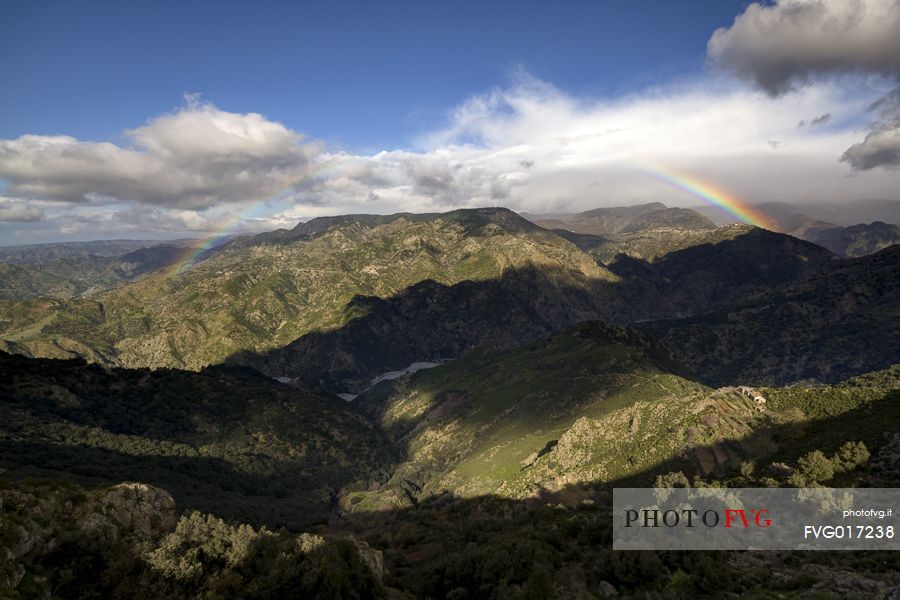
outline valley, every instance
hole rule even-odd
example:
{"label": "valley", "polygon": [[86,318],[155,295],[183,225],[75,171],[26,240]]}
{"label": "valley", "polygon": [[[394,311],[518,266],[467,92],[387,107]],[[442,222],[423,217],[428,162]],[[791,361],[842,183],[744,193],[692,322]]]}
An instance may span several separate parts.
{"label": "valley", "polygon": [[[230,588],[228,572],[256,578],[255,553],[280,552],[295,571],[275,571],[273,587],[314,585],[308,577],[349,577],[374,597],[422,597],[469,586],[481,577],[472,565],[486,561],[498,571],[482,581],[499,597],[503,590],[582,589],[646,591],[640,574],[683,572],[695,592],[712,584],[762,591],[767,579],[736,574],[744,555],[714,563],[663,554],[634,563],[606,549],[611,491],[616,486],[896,486],[900,480],[900,378],[899,248],[895,246],[849,260],[797,237],[744,225],[716,226],[688,210],[649,206],[564,222],[582,230],[546,229],[505,209],[459,210],[442,214],[329,217],[271,233],[233,238],[181,273],[163,268],[79,297],[41,295],[0,301],[0,338],[2,529],[16,541],[7,577],[21,589],[56,581],[54,539],[86,540],[101,526],[106,540],[84,551],[106,569],[126,569],[147,594]],[[803,578],[762,556],[787,593],[802,581],[825,587],[827,568],[813,560],[803,562]],[[854,585],[886,587],[897,570],[877,556],[854,574]],[[48,516],[78,505],[78,518],[41,528],[28,497]],[[571,529],[576,541],[567,552],[554,537]],[[535,560],[549,570],[534,572],[517,567]],[[126,519],[122,501],[141,507]],[[72,582],[88,576],[76,566]],[[177,576],[187,568],[202,578]],[[465,534],[476,522],[485,532]]]}
{"label": "valley", "polygon": [[193,2],[0,1],[0,337],[0,600],[900,600],[900,0],[718,0],[714,2]]}

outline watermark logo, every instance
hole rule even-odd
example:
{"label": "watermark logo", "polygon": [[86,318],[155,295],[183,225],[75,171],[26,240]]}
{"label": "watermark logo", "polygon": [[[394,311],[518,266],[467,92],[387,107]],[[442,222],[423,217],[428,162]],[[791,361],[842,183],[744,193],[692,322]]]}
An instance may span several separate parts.
{"label": "watermark logo", "polygon": [[900,489],[810,488],[615,488],[614,493],[614,512],[613,545],[615,549],[703,550],[728,549],[791,550],[900,550],[900,536],[896,535],[895,508],[900,502]]}

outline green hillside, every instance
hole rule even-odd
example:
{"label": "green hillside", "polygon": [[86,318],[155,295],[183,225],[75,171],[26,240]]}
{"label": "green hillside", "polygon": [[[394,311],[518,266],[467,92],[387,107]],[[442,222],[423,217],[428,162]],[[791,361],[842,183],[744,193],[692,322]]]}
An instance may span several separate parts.
{"label": "green hillside", "polygon": [[[174,263],[185,251],[176,245],[158,244],[111,256],[87,254],[72,251],[68,254],[62,249],[37,248],[30,254],[24,254],[24,250],[9,253],[11,259],[17,259],[21,262],[0,263],[0,300],[25,300],[38,297],[65,299],[94,294],[122,285],[143,275]],[[43,260],[41,256],[54,256],[59,254],[64,256]],[[103,251],[102,245],[98,250]]]}
{"label": "green hillside", "polygon": [[[191,269],[174,277],[156,273],[89,298],[0,301],[0,344],[5,350],[32,356],[62,358],[76,356],[108,366],[200,368],[222,362],[248,364],[272,377],[289,377],[332,392],[360,392],[374,377],[418,361],[455,358],[477,347],[511,348],[537,340],[581,321],[600,319],[613,324],[637,324],[663,336],[678,358],[716,385],[736,381],[780,383],[813,377],[830,382],[892,363],[897,357],[881,354],[854,332],[865,331],[886,338],[892,333],[891,310],[874,308],[888,302],[893,256],[876,264],[871,276],[879,280],[861,294],[873,300],[842,305],[841,269],[860,269],[815,245],[792,237],[745,226],[683,232],[667,237],[645,229],[631,234],[667,241],[646,260],[618,252],[604,266],[596,259],[608,249],[591,236],[549,232],[504,209],[480,209],[428,215],[357,216],[317,219],[286,230],[235,240],[216,250]],[[802,367],[820,360],[817,345],[823,337],[838,339],[849,336],[862,353],[836,367],[827,356],[819,367]],[[758,341],[752,320],[743,328],[733,315],[754,315],[752,306],[766,306],[773,326],[787,318],[788,328]],[[784,365],[752,347],[776,338],[800,359]],[[787,316],[799,305],[783,299],[804,288],[802,314]],[[851,316],[858,328],[843,334],[831,325]],[[720,347],[719,359],[701,355],[707,342]]]}
{"label": "green hillside", "polygon": [[[633,330],[586,322],[526,347],[501,351],[478,351],[445,365],[377,385],[358,399],[358,408],[277,384],[246,370],[218,366],[199,372],[128,370],[3,355],[2,388],[13,393],[3,399],[0,534],[9,551],[0,569],[12,597],[28,597],[53,588],[64,598],[89,590],[103,597],[245,597],[402,598],[605,597],[614,592],[625,597],[696,597],[725,592],[744,597],[873,597],[894,589],[898,565],[891,553],[616,553],[610,549],[610,487],[634,484],[768,486],[810,484],[889,487],[900,485],[900,369],[896,366],[831,385],[755,389],[767,399],[763,410],[740,389],[702,386],[653,341]],[[289,524],[292,534],[264,528]]]}
{"label": "green hillside", "polygon": [[640,205],[603,208],[599,208],[579,213],[549,216],[545,217],[538,215],[532,217],[533,221],[542,226],[553,229],[560,228],[576,233],[610,237],[623,233],[633,232],[644,229],[696,230],[715,229],[715,224],[693,209],[670,208],[659,202]]}
{"label": "green hillside", "polygon": [[200,372],[108,369],[75,361],[31,359],[0,353],[0,415],[0,467],[7,478],[73,482],[92,486],[134,479],[166,488],[182,506],[255,523],[296,526],[321,519],[330,512],[333,499],[344,485],[377,478],[390,464],[393,455],[383,436],[369,421],[338,398],[322,397],[277,383],[249,369],[213,367]]}
{"label": "green hillside", "polygon": [[[462,498],[486,494],[521,499],[569,489],[577,498],[577,487],[634,478],[648,484],[660,473],[677,470],[706,477],[721,477],[737,471],[743,461],[783,456],[796,460],[798,450],[820,448],[831,452],[854,435],[877,448],[884,444],[883,433],[900,423],[900,404],[884,404],[899,387],[895,370],[833,387],[761,389],[772,401],[761,409],[736,387],[713,389],[701,384],[647,338],[634,331],[586,322],[541,342],[510,351],[474,353],[446,365],[378,385],[358,399],[361,407],[375,418],[405,454],[388,485],[374,491],[357,490],[343,502],[348,509],[367,510],[382,506],[403,506],[449,492]],[[855,418],[853,427],[833,432],[810,424],[852,412],[877,401],[884,412]]]}
{"label": "green hillside", "polygon": [[613,281],[617,278],[571,244],[504,209],[473,209],[436,215],[374,220],[349,218],[310,233],[311,224],[302,224],[294,237],[286,234],[227,245],[187,272],[174,277],[154,275],[90,298],[51,303],[42,299],[0,303],[0,334],[10,350],[50,357],[80,356],[105,364],[140,367],[173,367],[198,369],[242,351],[259,352],[284,346],[307,332],[339,327],[357,315],[347,308],[357,295],[387,298],[416,283],[430,279],[444,285],[500,278],[509,269],[550,267],[567,271],[589,280]]}
{"label": "green hillside", "polygon": [[[360,392],[376,375],[422,361],[458,357],[476,347],[509,348],[537,340],[578,322],[597,319],[616,324],[640,323],[703,314],[712,309],[744,305],[750,297],[763,296],[830,267],[837,260],[830,252],[802,240],[746,226],[718,229],[695,241],[703,241],[650,262],[619,255],[608,267],[616,278],[611,280],[588,277],[580,272],[550,267],[508,270],[498,279],[462,282],[449,287],[432,281],[421,282],[390,298],[355,297],[347,308],[355,317],[341,327],[325,332],[311,332],[285,347],[261,354],[243,353],[234,358],[273,376],[291,376],[313,385],[340,392]],[[806,354],[815,353],[816,348],[799,342],[795,351]],[[863,361],[860,372],[874,367]]]}
{"label": "green hillside", "polygon": [[[662,320],[641,324],[642,328],[662,341],[679,360],[715,385],[738,381],[758,385],[781,384],[807,380],[833,383],[854,375],[888,366],[900,360],[900,303],[900,247],[895,246],[870,256],[838,262],[770,290],[756,290],[726,309],[716,309],[679,320]],[[745,276],[735,272],[736,279]]]}
{"label": "green hillside", "polygon": [[23,299],[41,296],[60,298],[67,298],[75,296],[77,288],[75,283],[63,277],[28,266],[4,263],[0,263],[0,299],[6,300]]}
{"label": "green hillside", "polygon": [[597,322],[579,325],[547,340],[507,352],[475,352],[460,360],[395,382],[380,384],[357,400],[406,452],[406,460],[395,472],[390,486],[373,494],[355,493],[347,501],[365,509],[370,502],[402,502],[413,490],[416,500],[447,491],[464,497],[490,493],[520,498],[544,488],[558,488],[567,483],[613,478],[647,468],[666,457],[662,447],[655,448],[663,454],[636,452],[641,458],[629,464],[612,454],[587,463],[573,456],[550,471],[543,470],[544,456],[567,452],[566,441],[584,418],[602,419],[647,403],[672,411],[677,403],[704,394],[707,389],[672,372],[666,359],[657,353],[648,340],[631,331],[606,327]]}

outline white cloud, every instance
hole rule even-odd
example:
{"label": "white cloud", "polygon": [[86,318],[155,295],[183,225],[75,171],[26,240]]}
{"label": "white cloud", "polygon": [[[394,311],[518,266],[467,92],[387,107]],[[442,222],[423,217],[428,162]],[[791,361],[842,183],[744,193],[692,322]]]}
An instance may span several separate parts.
{"label": "white cloud", "polygon": [[[330,175],[305,191],[304,202],[291,208],[294,214],[310,214],[308,209],[331,206],[358,211],[441,210],[457,206],[500,205],[531,212],[586,209],[597,206],[660,200],[674,204],[696,204],[698,200],[671,189],[648,173],[647,165],[660,164],[704,177],[748,200],[841,201],[861,197],[897,197],[900,181],[894,174],[870,173],[853,177],[839,159],[845,149],[859,139],[859,115],[887,89],[883,83],[870,82],[869,87],[833,83],[809,85],[789,97],[773,97],[745,87],[709,81],[662,88],[613,100],[577,99],[550,85],[522,74],[513,85],[470,99],[453,111],[447,127],[423,136],[419,151],[397,150],[365,157],[336,154],[321,157]],[[814,128],[796,128],[799,120],[829,113],[829,121]],[[778,139],[777,150],[769,143]]]}
{"label": "white cloud", "polygon": [[[297,218],[364,212],[430,212],[470,206],[503,205],[519,211],[548,212],[655,201],[687,207],[701,201],[667,185],[651,173],[654,164],[698,176],[748,201],[845,202],[860,198],[900,198],[900,173],[893,171],[854,172],[839,157],[865,135],[868,108],[890,90],[883,79],[810,83],[789,95],[771,96],[755,88],[710,78],[656,88],[614,99],[579,98],[520,72],[512,84],[469,99],[450,112],[446,127],[423,134],[416,147],[359,155],[343,152],[313,152],[319,148],[302,145],[300,134],[257,115],[227,113],[208,105],[195,105],[154,119],[128,134],[133,146],[33,136],[0,143],[0,176],[8,181],[7,196],[42,196],[48,223],[55,223],[70,236],[89,237],[92,232],[146,237],[158,234],[191,236],[225,229],[256,231],[293,226]],[[818,126],[797,127],[818,117]]]}
{"label": "white cloud", "polygon": [[75,203],[128,201],[180,209],[200,209],[225,203],[262,200],[285,189],[304,176],[315,146],[301,145],[301,135],[258,114],[240,114],[223,111],[210,104],[191,99],[183,109],[152,119],[142,127],[126,132],[130,145],[120,146],[107,142],[82,141],[68,136],[25,135],[13,140],[0,140],[0,176],[7,184],[6,193],[15,197],[54,200]]}
{"label": "white cloud", "polygon": [[158,233],[180,232],[186,234],[198,235],[215,230],[217,224],[220,220],[198,211],[152,207],[141,205],[123,207],[99,207],[77,208],[66,213],[60,227],[60,232],[64,234],[100,233],[107,234]]}
{"label": "white cloud", "polygon": [[[773,4],[751,3],[730,27],[717,30],[708,42],[707,54],[713,63],[757,84],[769,94],[778,95],[824,77],[851,73],[877,75],[900,82],[900,0],[779,0]],[[862,142],[854,144],[843,153],[843,160],[859,171],[880,167],[895,168],[900,166],[900,111],[896,109],[880,119]],[[820,124],[817,118],[811,124]]]}
{"label": "white cloud", "polygon": [[11,198],[0,197],[0,222],[33,222],[41,220],[44,216],[44,212],[39,208]]}

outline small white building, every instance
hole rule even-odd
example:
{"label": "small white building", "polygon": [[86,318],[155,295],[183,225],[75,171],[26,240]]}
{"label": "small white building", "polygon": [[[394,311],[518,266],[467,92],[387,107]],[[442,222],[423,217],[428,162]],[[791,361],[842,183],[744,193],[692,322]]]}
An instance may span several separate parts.
{"label": "small white building", "polygon": [[741,394],[753,400],[756,404],[756,408],[761,411],[765,410],[766,402],[766,398],[756,390],[747,386],[739,386],[738,389]]}

